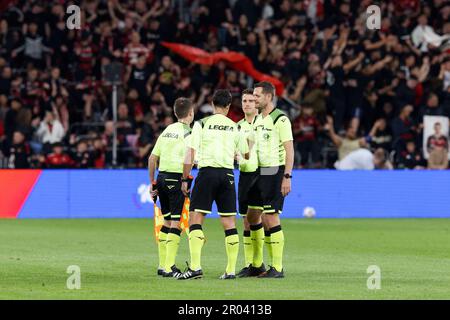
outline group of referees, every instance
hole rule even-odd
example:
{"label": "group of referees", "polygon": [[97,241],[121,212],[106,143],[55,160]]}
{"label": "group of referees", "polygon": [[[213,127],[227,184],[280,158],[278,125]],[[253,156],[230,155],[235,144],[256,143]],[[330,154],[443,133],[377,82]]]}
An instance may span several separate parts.
{"label": "group of referees", "polygon": [[[214,113],[192,124],[194,117],[194,106],[188,98],[178,98],[174,105],[174,112],[178,122],[171,124],[160,134],[149,158],[150,190],[153,197],[159,197],[164,223],[160,231],[158,244],[159,256],[158,275],[182,280],[203,278],[201,259],[205,236],[202,226],[206,215],[211,213],[214,201],[224,230],[227,259],[226,269],[219,279],[234,279],[238,277],[284,278],[283,260],[284,236],[280,220],[285,197],[290,193],[294,153],[291,124],[287,116],[274,105],[275,89],[270,82],[259,82],[252,88],[242,91],[242,107],[245,117],[237,123],[227,117],[232,101],[231,93],[226,90],[215,90],[212,101]],[[180,221],[186,196],[190,197],[189,216],[189,237],[190,264],[184,272],[176,267],[176,257],[179,245],[181,230]],[[240,240],[236,227],[237,208],[243,219],[244,225],[243,240],[245,260],[244,267],[236,274],[236,269]],[[190,174],[195,162],[199,170],[191,191],[190,189]],[[240,173],[237,196],[235,185],[234,168],[236,161],[239,165]],[[263,257],[264,246],[266,246],[269,257],[266,268]]]}

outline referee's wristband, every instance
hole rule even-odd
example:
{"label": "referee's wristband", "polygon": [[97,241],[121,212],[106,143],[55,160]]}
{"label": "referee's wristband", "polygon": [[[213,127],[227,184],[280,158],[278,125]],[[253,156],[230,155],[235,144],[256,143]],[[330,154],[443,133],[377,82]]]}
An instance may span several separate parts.
{"label": "referee's wristband", "polygon": [[182,178],[181,181],[184,182],[189,182],[193,180],[193,178],[190,174],[187,178]]}

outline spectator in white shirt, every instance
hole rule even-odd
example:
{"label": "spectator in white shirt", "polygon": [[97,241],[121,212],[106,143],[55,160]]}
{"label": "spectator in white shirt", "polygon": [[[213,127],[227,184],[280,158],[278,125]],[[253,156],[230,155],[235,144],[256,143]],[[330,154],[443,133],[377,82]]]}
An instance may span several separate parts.
{"label": "spectator in white shirt", "polygon": [[349,153],[345,158],[341,160],[336,162],[335,165],[336,169],[341,170],[374,170],[374,158],[372,153],[369,149],[361,148],[356,150]]}
{"label": "spectator in white shirt", "polygon": [[429,41],[427,41],[427,39],[431,39],[437,36],[435,32],[432,27],[427,24],[428,23],[426,15],[423,14],[419,16],[418,21],[419,23],[413,31],[411,35],[412,39],[414,45],[419,48],[422,52],[428,52],[428,47]]}
{"label": "spectator in white shirt", "polygon": [[391,162],[387,159],[386,151],[382,148],[378,148],[374,153],[367,149],[361,148],[353,151],[349,154],[342,160],[337,162],[335,165],[337,170],[370,170],[379,169],[392,170],[393,166]]}
{"label": "spectator in white shirt", "polygon": [[50,145],[61,142],[64,138],[65,134],[64,128],[60,121],[56,118],[53,112],[47,110],[44,120],[40,124],[36,134],[40,142],[45,145]]}

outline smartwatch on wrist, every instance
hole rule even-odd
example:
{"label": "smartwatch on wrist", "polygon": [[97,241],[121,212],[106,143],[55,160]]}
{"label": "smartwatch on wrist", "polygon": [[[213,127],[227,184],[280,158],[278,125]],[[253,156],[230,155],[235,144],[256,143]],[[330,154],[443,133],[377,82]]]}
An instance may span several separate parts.
{"label": "smartwatch on wrist", "polygon": [[293,178],[292,177],[292,175],[288,173],[285,173],[284,176],[284,178],[289,179]]}

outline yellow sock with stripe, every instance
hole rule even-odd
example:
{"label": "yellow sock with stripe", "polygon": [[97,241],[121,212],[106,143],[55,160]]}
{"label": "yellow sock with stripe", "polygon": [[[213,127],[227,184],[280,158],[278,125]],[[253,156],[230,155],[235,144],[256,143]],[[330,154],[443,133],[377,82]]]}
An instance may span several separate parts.
{"label": "yellow sock with stripe", "polygon": [[244,256],[245,260],[245,267],[248,267],[253,261],[253,247],[250,234],[250,230],[245,230],[243,233]]}
{"label": "yellow sock with stripe", "polygon": [[201,253],[205,240],[204,234],[202,228],[201,224],[195,224],[189,227],[189,231],[190,229],[189,236],[189,244],[191,260],[190,269],[196,271],[201,269]]}
{"label": "yellow sock with stripe", "polygon": [[166,252],[165,271],[167,272],[171,272],[171,268],[174,264],[175,266],[176,257],[178,250],[180,239],[181,230],[177,228],[171,228],[167,236],[166,248]]}
{"label": "yellow sock with stripe", "polygon": [[167,235],[170,229],[166,226],[162,226],[159,233],[158,251],[159,255],[159,268],[163,269],[165,267],[166,253],[166,245]]}
{"label": "yellow sock with stripe", "polygon": [[271,266],[273,262],[273,255],[272,250],[271,237],[270,230],[266,230],[264,231],[265,237],[265,246],[267,250],[269,256],[269,260]]}
{"label": "yellow sock with stripe", "polygon": [[273,260],[272,265],[277,271],[281,272],[283,268],[282,262],[284,245],[284,234],[281,228],[281,224],[270,229],[271,236],[272,252],[273,256],[272,260]]}
{"label": "yellow sock with stripe", "polygon": [[225,230],[225,244],[227,256],[227,263],[226,272],[228,275],[233,274],[234,276],[235,272],[238,255],[239,249],[239,238],[238,233],[236,228],[231,229]]}
{"label": "yellow sock with stripe", "polygon": [[263,257],[264,237],[264,231],[262,223],[261,223],[257,225],[250,225],[250,227],[251,231],[250,231],[253,250],[253,259],[252,266],[258,268],[262,265],[263,261]]}

